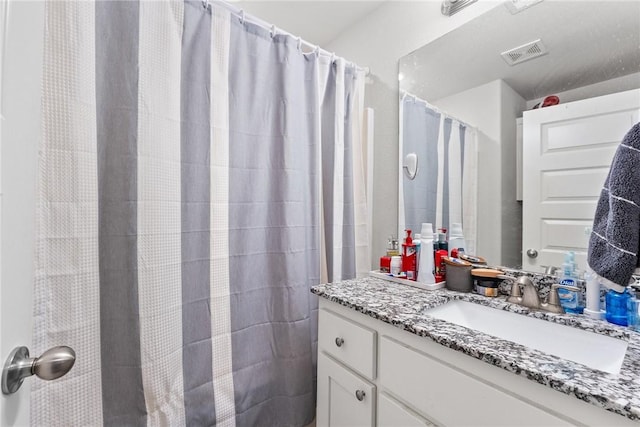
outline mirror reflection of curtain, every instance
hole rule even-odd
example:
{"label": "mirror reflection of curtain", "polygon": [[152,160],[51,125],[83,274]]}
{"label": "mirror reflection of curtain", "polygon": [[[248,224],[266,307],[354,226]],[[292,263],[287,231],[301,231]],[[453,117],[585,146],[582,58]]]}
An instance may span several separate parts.
{"label": "mirror reflection of curtain", "polygon": [[[447,115],[415,96],[406,94],[402,97],[400,105],[401,124],[400,141],[400,184],[399,229],[410,229],[415,233],[420,233],[421,223],[432,223],[435,229],[443,227],[449,229],[452,223],[462,223],[467,246],[466,253],[475,253],[477,234],[477,135],[476,129]],[[410,179],[403,166],[405,157],[410,153],[415,153],[418,158],[418,171],[414,179]]]}

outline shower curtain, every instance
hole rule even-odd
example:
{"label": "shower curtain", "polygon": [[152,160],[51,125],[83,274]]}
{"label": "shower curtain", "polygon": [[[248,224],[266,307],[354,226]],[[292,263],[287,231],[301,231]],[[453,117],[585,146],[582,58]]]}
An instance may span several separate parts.
{"label": "shower curtain", "polygon": [[[414,95],[403,94],[400,103],[400,179],[401,185],[399,209],[400,230],[411,229],[415,234],[420,232],[422,223],[431,223],[435,229],[443,227],[449,230],[452,223],[462,223],[467,253],[475,254],[477,235],[477,130],[439,111]],[[403,167],[405,156],[410,153],[416,153],[418,160],[418,172],[413,180],[409,178]]]}
{"label": "shower curtain", "polygon": [[363,74],[343,61],[301,52],[299,40],[261,27],[229,12],[226,6],[196,1],[47,2],[42,94],[43,134],[39,163],[39,189],[34,298],[34,354],[61,343],[75,349],[78,361],[68,375],[58,380],[33,382],[31,422],[35,425],[307,425],[315,414],[315,371],[317,331],[317,304],[308,287],[326,280],[354,277],[364,266],[357,264],[367,246],[362,150],[360,144]]}

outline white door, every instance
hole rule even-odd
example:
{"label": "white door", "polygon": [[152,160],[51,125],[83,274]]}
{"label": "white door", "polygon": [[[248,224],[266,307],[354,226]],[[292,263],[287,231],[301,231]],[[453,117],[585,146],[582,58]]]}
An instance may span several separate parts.
{"label": "white door", "polygon": [[[4,361],[15,346],[31,346],[32,324],[32,306],[36,168],[37,152],[41,135],[40,118],[40,95],[43,46],[44,2],[0,1],[0,38],[1,68],[0,91],[1,99],[0,190],[0,241],[0,366],[4,366]],[[38,380],[32,377],[25,380],[21,389],[13,395],[0,395],[0,426],[29,425],[29,394],[31,382]]]}
{"label": "white door", "polygon": [[523,118],[523,269],[540,272],[543,265],[562,266],[565,251],[575,251],[578,268],[586,268],[586,253],[596,205],[615,151],[625,134],[640,118],[640,89],[638,89],[525,112]]}

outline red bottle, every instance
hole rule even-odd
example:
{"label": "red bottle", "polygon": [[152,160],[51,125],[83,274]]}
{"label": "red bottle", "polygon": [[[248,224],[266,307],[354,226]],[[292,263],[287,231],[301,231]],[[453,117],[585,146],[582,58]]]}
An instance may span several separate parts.
{"label": "red bottle", "polygon": [[435,274],[436,284],[446,280],[446,265],[444,259],[448,254],[447,250],[441,249],[436,251],[435,258]]}
{"label": "red bottle", "polygon": [[411,235],[411,229],[406,229],[407,235],[404,242],[402,246],[402,269],[405,273],[407,279],[415,281],[417,278],[416,269],[417,263],[417,259],[416,246],[413,242]]}

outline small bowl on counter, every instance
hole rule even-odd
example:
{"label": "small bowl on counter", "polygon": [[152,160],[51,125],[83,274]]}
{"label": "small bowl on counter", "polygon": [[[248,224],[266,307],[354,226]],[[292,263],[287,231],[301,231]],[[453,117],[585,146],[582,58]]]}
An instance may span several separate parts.
{"label": "small bowl on counter", "polygon": [[499,284],[504,280],[503,273],[501,270],[486,268],[475,268],[470,271],[473,282],[473,291],[478,294],[489,297],[497,297],[499,294]]}

